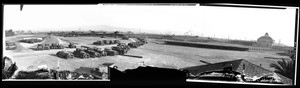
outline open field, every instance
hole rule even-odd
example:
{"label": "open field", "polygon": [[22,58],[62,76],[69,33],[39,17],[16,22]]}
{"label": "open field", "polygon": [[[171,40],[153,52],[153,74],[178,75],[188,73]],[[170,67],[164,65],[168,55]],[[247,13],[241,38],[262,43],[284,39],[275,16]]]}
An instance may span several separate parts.
{"label": "open field", "polygon": [[[120,55],[114,56],[108,56],[97,58],[79,59],[81,58],[68,59],[68,60],[61,58],[57,57],[55,53],[63,49],[51,50],[35,51],[27,48],[32,47],[37,44],[27,44],[19,43],[19,46],[23,46],[18,53],[13,50],[6,50],[4,55],[10,55],[17,64],[19,70],[28,70],[33,69],[40,65],[47,65],[50,67],[56,68],[58,65],[60,68],[60,70],[69,70],[73,71],[81,67],[95,67],[103,63],[109,62],[114,63],[120,70],[131,69],[138,67],[142,62],[147,65],[166,68],[182,68],[192,66],[201,65],[205,65],[205,63],[200,62],[200,60],[212,63],[220,62],[238,59],[245,59],[255,64],[260,65],[265,68],[271,70],[275,70],[269,67],[269,63],[274,63],[281,59],[277,59],[263,58],[265,57],[288,58],[290,58],[286,56],[282,56],[278,55],[274,52],[267,52],[245,51],[238,51],[224,50],[210,49],[200,48],[181,46],[171,45],[167,45],[153,39],[149,39],[149,43],[137,48],[133,48],[127,52],[128,55],[133,55],[142,56],[142,58],[129,57]],[[90,44],[95,41],[105,39],[117,39],[115,38],[110,38],[88,37],[52,37],[48,40],[44,40],[44,41],[40,43],[48,43],[52,42],[65,43],[74,42],[80,45],[84,45],[95,46]],[[66,48],[62,50],[74,51],[75,49]],[[112,46],[116,45],[110,45],[108,46],[96,46],[103,48]],[[121,40],[123,43],[130,42],[130,40]]]}

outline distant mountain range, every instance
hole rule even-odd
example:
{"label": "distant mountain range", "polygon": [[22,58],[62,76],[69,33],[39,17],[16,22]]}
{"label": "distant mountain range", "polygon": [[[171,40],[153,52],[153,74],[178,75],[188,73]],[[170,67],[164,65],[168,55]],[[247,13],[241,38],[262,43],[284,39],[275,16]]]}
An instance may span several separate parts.
{"label": "distant mountain range", "polygon": [[101,31],[101,30],[104,31],[118,31],[127,32],[128,31],[137,32],[138,30],[139,29],[131,28],[118,27],[114,26],[102,25],[97,25],[93,26],[84,26],[80,28],[83,30],[90,31],[88,30]]}
{"label": "distant mountain range", "polygon": [[[134,33],[139,33],[140,31],[140,29],[136,28],[131,28],[119,27],[115,26],[103,25],[94,25],[90,26],[85,26],[71,27],[63,28],[67,31],[90,31],[88,30],[95,31],[105,31],[109,32],[118,31],[125,32],[130,31]],[[145,32],[146,31],[148,30],[141,29],[141,31]]]}

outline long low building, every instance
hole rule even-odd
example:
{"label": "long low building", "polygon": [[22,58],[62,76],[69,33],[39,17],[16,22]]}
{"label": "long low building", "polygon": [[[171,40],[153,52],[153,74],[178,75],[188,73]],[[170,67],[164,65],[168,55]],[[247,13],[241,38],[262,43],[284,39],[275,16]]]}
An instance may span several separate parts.
{"label": "long low building", "polygon": [[122,32],[117,31],[113,32],[106,32],[92,31],[73,31],[69,32],[51,32],[47,34],[53,34],[59,36],[63,36],[67,37],[70,36],[68,37],[83,36],[98,36],[96,37],[105,36],[116,37],[116,36],[120,37],[125,36]]}
{"label": "long low building", "polygon": [[204,43],[196,42],[198,43],[193,42],[181,41],[174,41],[169,40],[165,41],[166,44],[175,45],[187,46],[194,47],[206,48],[215,49],[230,50],[245,51],[249,50],[249,48],[244,47],[240,47],[228,45],[228,46],[213,44]]}

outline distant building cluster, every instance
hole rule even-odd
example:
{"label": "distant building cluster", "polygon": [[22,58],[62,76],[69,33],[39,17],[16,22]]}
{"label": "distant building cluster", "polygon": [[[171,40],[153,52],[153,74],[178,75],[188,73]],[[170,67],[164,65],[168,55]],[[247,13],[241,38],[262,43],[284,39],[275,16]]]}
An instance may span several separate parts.
{"label": "distant building cluster", "polygon": [[51,32],[47,34],[52,35],[50,34],[54,35],[67,37],[71,37],[86,36],[104,36],[117,37],[115,36],[121,37],[126,35],[122,32],[117,31],[113,32],[97,31],[72,31],[70,32]]}
{"label": "distant building cluster", "polygon": [[16,35],[15,34],[11,28],[10,30],[6,30],[5,33],[5,37],[12,36]]}
{"label": "distant building cluster", "polygon": [[16,33],[14,34],[24,34],[26,32],[23,30],[19,30],[14,32]]}

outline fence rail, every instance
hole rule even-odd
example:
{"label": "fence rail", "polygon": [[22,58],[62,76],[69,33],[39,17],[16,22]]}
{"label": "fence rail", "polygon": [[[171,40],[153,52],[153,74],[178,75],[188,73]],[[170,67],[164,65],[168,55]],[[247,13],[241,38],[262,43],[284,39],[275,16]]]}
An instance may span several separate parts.
{"label": "fence rail", "polygon": [[263,48],[249,47],[249,50],[252,51],[266,51],[279,52],[290,53],[294,52],[291,50],[281,50],[277,49]]}

